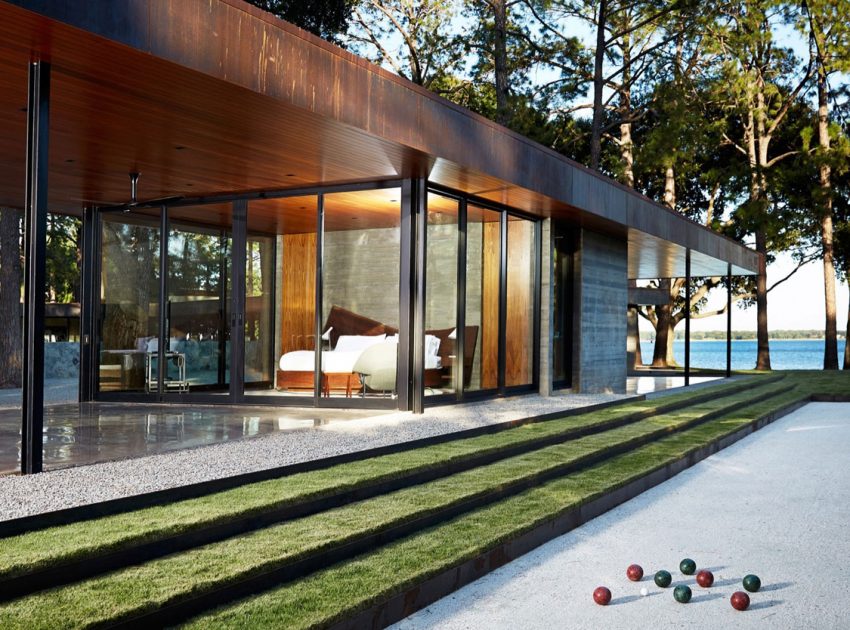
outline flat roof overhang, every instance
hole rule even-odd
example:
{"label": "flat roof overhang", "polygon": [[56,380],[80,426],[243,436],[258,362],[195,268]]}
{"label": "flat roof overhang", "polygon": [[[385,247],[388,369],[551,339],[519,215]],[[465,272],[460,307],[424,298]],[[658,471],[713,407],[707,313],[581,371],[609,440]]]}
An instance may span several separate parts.
{"label": "flat roof overhang", "polygon": [[0,205],[23,206],[28,61],[36,57],[52,63],[49,206],[56,211],[78,212],[84,204],[113,205],[129,200],[129,171],[141,171],[140,196],[149,199],[399,177],[419,177],[539,216],[562,218],[575,224],[629,239],[629,278],[684,276],[686,249],[692,250],[692,276],[725,275],[728,262],[736,276],[756,273],[758,254],[542,146],[238,0],[137,0],[119,3],[94,3],[83,0],[0,0]]}

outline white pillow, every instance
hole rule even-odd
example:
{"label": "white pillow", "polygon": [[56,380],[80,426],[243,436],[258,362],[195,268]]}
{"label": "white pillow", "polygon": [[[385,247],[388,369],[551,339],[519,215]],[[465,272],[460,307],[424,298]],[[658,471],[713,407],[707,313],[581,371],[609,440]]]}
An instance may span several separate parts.
{"label": "white pillow", "polygon": [[331,340],[331,333],[333,329],[332,325],[321,336],[322,340],[329,341]]}
{"label": "white pillow", "polygon": [[154,337],[147,342],[147,353],[153,353],[158,351],[158,338]]}
{"label": "white pillow", "polygon": [[337,344],[334,350],[344,352],[360,352],[371,346],[384,341],[386,337],[385,333],[380,335],[368,336],[342,335],[338,338]]}
{"label": "white pillow", "polygon": [[399,336],[397,332],[396,334],[387,336],[386,339],[387,342],[398,343],[399,341]]}
{"label": "white pillow", "polygon": [[425,339],[425,355],[437,355],[439,350],[440,344],[440,340],[438,336],[426,334]]}
{"label": "white pillow", "polygon": [[449,339],[455,340],[456,339],[457,329],[458,328],[454,328],[448,336],[448,340]]}

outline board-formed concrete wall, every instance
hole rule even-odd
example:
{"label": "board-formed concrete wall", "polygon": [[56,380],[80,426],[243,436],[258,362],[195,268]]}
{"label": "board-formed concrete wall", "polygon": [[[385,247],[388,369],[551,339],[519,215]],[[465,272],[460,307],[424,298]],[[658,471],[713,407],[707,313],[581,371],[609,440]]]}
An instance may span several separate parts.
{"label": "board-formed concrete wall", "polygon": [[628,299],[627,280],[627,240],[603,235],[582,229],[579,250],[576,256],[575,283],[575,309],[573,369],[573,385],[577,391],[590,393],[597,392],[625,393],[626,380],[627,304]]}

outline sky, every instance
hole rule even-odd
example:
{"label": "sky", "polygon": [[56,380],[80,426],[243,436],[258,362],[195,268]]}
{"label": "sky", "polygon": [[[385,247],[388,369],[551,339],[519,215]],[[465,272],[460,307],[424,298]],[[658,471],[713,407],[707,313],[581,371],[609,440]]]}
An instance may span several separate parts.
{"label": "sky", "polygon": [[[818,260],[804,266],[788,280],[768,293],[768,330],[791,329],[820,329],[824,327],[825,316],[822,262]],[[745,309],[733,304],[732,330],[756,330],[756,306]],[[839,332],[846,330],[849,293],[847,284],[836,281],[837,299],[837,324]],[[784,254],[777,257],[776,262],[768,266],[768,287],[789,273],[796,266],[790,256]],[[692,330],[726,330],[726,319],[725,315],[692,320]],[[722,307],[726,297],[725,290],[712,292],[707,310]]]}

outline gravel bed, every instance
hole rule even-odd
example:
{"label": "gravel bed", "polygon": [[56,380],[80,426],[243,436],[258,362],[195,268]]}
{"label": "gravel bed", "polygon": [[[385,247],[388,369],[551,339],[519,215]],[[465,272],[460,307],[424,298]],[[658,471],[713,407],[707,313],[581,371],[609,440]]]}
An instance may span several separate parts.
{"label": "gravel bed", "polygon": [[332,421],[322,426],[282,431],[251,438],[118,461],[100,463],[52,471],[36,475],[0,477],[0,521],[129,496],[260,470],[439,435],[522,418],[627,398],[622,394],[563,394],[547,397],[531,395],[497,399],[481,402],[432,408],[417,416],[405,411],[352,420]]}

